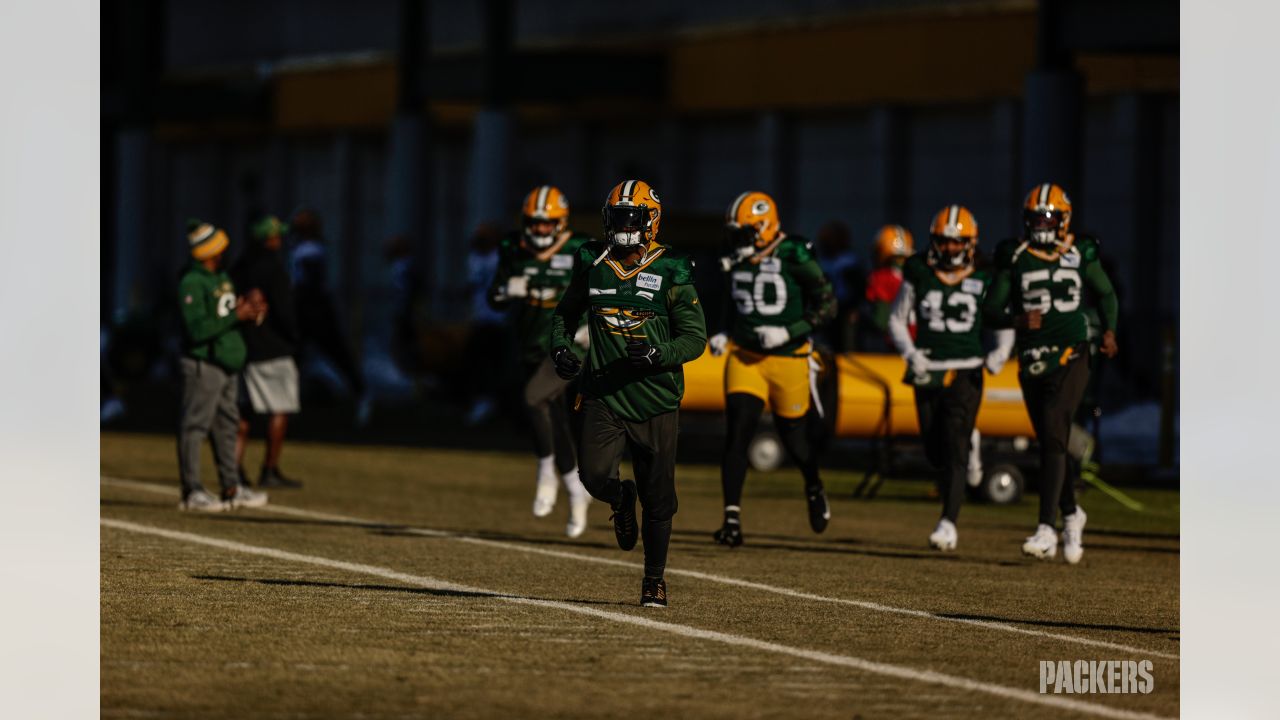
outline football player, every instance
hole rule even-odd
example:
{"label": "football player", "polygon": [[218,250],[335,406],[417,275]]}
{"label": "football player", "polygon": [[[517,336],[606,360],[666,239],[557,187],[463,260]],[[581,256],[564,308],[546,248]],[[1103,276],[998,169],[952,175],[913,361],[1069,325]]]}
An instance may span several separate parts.
{"label": "football player", "polygon": [[[579,405],[584,418],[579,453],[581,479],[592,496],[611,505],[616,539],[623,551],[634,548],[638,535],[643,535],[645,568],[641,596],[642,607],[667,607],[668,593],[664,577],[673,517],[677,509],[675,466],[679,406],[684,390],[683,364],[699,357],[706,347],[705,319],[693,281],[693,263],[657,241],[662,212],[658,194],[644,181],[627,180],[612,188],[602,209],[605,240],[584,243],[577,253],[572,279],[552,317],[551,355],[560,376],[566,379],[581,375]],[[585,311],[590,338],[585,360],[579,357],[573,338]],[[619,480],[619,467],[624,449],[629,449],[636,480]],[[643,509],[642,528],[637,527],[635,503],[638,497]]]}
{"label": "football player", "polygon": [[[553,511],[560,482],[564,483],[570,502],[570,513],[565,534],[577,539],[586,529],[588,508],[591,500],[580,480],[565,394],[569,382],[559,378],[549,357],[552,314],[574,272],[580,247],[592,238],[568,229],[569,204],[562,192],[550,184],[532,189],[522,204],[521,229],[502,238],[497,269],[489,289],[489,303],[496,308],[509,308],[514,317],[525,378],[524,397],[538,459],[538,466],[533,514],[543,518]],[[575,339],[585,345],[585,326]]]}
{"label": "football player", "polygon": [[710,348],[714,356],[729,353],[725,374],[727,431],[722,461],[722,488],[725,502],[723,526],[712,535],[715,541],[733,548],[742,544],[741,497],[747,469],[747,453],[762,410],[768,405],[785,448],[802,473],[811,529],[820,534],[829,525],[830,509],[818,470],[816,452],[810,443],[805,421],[812,403],[817,403],[810,333],[835,317],[837,302],[830,283],[819,266],[808,240],[781,232],[776,202],[764,192],[743,192],[730,205],[726,214],[727,254],[720,263],[727,276],[730,298],[726,331],[711,337]]}
{"label": "football player", "polygon": [[[940,474],[938,486],[943,502],[942,516],[929,539],[930,546],[943,551],[954,550],[958,541],[957,522],[965,487],[974,425],[983,394],[983,366],[996,375],[1010,356],[1015,333],[1008,329],[997,331],[997,347],[984,357],[981,333],[984,301],[992,286],[992,273],[975,267],[974,258],[978,242],[978,226],[970,210],[958,205],[949,205],[936,214],[930,227],[930,244],[926,252],[911,256],[902,267],[903,279],[887,322],[895,345],[908,364],[904,382],[913,385],[918,419],[927,457]],[[914,339],[908,325],[913,314],[918,322]]]}
{"label": "football player", "polygon": [[891,307],[903,280],[903,265],[914,251],[914,241],[910,231],[899,225],[884,225],[877,235],[874,247],[874,269],[868,277],[866,288],[866,300],[869,307],[870,327],[874,332],[864,335],[866,350],[875,351],[882,342],[893,342],[889,332],[888,321]]}
{"label": "football player", "polygon": [[1072,421],[1089,380],[1088,326],[1084,290],[1092,292],[1103,324],[1099,350],[1109,358],[1116,355],[1117,296],[1099,258],[1098,240],[1070,232],[1071,202],[1061,187],[1047,182],[1032,188],[1024,203],[1022,237],[1003,242],[996,251],[997,276],[990,300],[993,310],[1008,309],[1017,332],[1017,349],[1024,400],[1040,444],[1041,464],[1039,523],[1035,534],[1027,538],[1022,548],[1024,554],[1043,559],[1055,557],[1059,540],[1054,530],[1057,510],[1063,514],[1062,540],[1065,560],[1074,565],[1083,555],[1082,536],[1087,514],[1076,504],[1073,484],[1067,482],[1067,444]]}

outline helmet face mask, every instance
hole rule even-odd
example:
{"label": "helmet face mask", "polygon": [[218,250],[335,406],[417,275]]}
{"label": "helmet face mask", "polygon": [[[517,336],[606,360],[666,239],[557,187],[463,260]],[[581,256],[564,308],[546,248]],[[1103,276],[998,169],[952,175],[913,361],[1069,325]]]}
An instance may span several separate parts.
{"label": "helmet face mask", "polygon": [[648,207],[624,205],[610,205],[605,207],[603,212],[605,233],[608,240],[612,245],[623,247],[637,247],[645,244],[645,236],[651,223],[650,219],[651,211]]}
{"label": "helmet face mask", "polygon": [[1035,245],[1050,246],[1059,244],[1063,239],[1065,232],[1064,213],[1056,210],[1024,210],[1024,226],[1026,234],[1026,239]]}
{"label": "helmet face mask", "polygon": [[525,216],[523,220],[523,234],[526,241],[531,245],[539,249],[544,249],[552,245],[563,223],[549,218],[544,218]]}
{"label": "helmet face mask", "polygon": [[725,226],[725,239],[728,247],[735,250],[744,248],[751,250],[759,245],[760,234],[758,228],[752,225],[740,225],[732,223]]}
{"label": "helmet face mask", "polygon": [[943,271],[956,271],[969,267],[973,262],[973,241],[967,238],[938,235],[931,235],[931,243],[927,256],[930,266]]}

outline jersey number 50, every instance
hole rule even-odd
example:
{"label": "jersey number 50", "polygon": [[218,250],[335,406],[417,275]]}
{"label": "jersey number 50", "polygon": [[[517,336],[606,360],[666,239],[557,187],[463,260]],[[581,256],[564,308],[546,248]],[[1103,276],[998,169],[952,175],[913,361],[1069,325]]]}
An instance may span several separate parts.
{"label": "jersey number 50", "polygon": [[[731,278],[731,293],[740,314],[747,315],[755,312],[762,316],[778,315],[784,310],[787,300],[787,287],[781,276],[775,273],[767,273],[753,274],[749,272],[734,272]],[[774,298],[772,302],[767,302],[765,293],[766,288],[771,285],[774,290]]]}

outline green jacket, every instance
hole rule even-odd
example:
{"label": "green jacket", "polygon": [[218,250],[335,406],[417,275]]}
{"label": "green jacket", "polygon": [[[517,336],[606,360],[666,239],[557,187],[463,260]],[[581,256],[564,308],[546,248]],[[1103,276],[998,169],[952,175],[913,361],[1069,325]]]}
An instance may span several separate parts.
{"label": "green jacket", "polygon": [[[699,357],[706,348],[705,317],[693,284],[692,261],[656,244],[641,264],[627,268],[609,258],[597,263],[607,245],[594,240],[580,246],[572,280],[564,292],[552,318],[551,351],[567,348],[576,355],[580,354],[571,340],[585,311],[588,317],[590,342],[579,386],[583,397],[599,399],[616,414],[630,422],[641,422],[678,409],[684,392],[683,364]],[[662,367],[636,369],[628,363],[626,345],[632,339],[647,341],[661,351]]]}
{"label": "green jacket", "polygon": [[229,276],[224,272],[211,272],[198,262],[192,264],[179,282],[178,299],[184,329],[183,348],[187,356],[215,363],[229,372],[237,372],[243,368],[247,353],[245,342],[239,329],[239,321],[235,315],[236,293]]}

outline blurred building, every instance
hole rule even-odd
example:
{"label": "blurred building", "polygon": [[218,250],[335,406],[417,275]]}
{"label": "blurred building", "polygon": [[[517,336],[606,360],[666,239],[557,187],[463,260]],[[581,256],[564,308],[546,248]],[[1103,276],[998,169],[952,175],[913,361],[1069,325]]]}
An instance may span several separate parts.
{"label": "blurred building", "polygon": [[1099,234],[1122,294],[1127,373],[1140,394],[1155,395],[1163,340],[1178,318],[1178,6],[1172,1],[896,0],[653,0],[640,6],[577,0],[415,0],[219,2],[136,0],[105,3],[103,15],[103,314],[117,317],[161,302],[185,256],[179,233],[187,216],[207,217],[241,233],[255,208],[283,214],[308,205],[324,218],[333,281],[361,332],[391,314],[382,249],[388,236],[405,234],[420,257],[433,318],[457,319],[465,306],[463,263],[471,230],[481,221],[513,222],[520,195],[536,183],[554,182],[569,195],[577,227],[597,231],[599,204],[613,183],[630,176],[650,180],[664,198],[666,238],[692,248],[712,248],[725,204],[748,185],[776,195],[786,229],[811,237],[826,220],[843,220],[865,250],[881,223],[901,222],[923,239],[930,212],[952,201],[975,211],[986,251],[1017,230],[1020,200],[1030,185],[1050,179],[1064,185],[1078,206],[1072,226]]}

